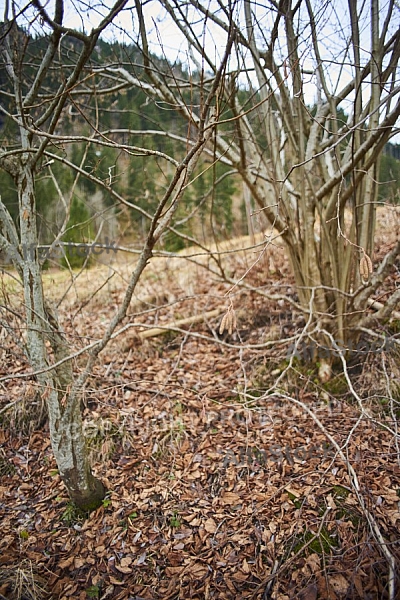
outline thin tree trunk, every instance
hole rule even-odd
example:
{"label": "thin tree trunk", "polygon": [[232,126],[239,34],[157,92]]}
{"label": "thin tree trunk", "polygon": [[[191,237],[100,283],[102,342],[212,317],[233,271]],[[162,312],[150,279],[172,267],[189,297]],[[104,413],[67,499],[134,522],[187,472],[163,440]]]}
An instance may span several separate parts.
{"label": "thin tree trunk", "polygon": [[42,389],[42,397],[46,402],[48,411],[51,442],[60,475],[68,491],[71,500],[81,509],[90,510],[99,506],[105,494],[105,489],[102,483],[94,477],[91,471],[83,431],[79,397],[70,395],[69,391],[74,381],[70,361],[65,362],[56,370],[47,370],[50,364],[45,341],[50,341],[56,362],[69,355],[68,345],[56,318],[50,308],[45,305],[40,265],[37,248],[38,244],[36,217],[33,168],[27,153],[22,159],[17,181],[18,190],[21,239],[23,243],[22,270],[27,332],[27,346],[30,362],[34,371],[45,371],[37,375],[37,379]]}

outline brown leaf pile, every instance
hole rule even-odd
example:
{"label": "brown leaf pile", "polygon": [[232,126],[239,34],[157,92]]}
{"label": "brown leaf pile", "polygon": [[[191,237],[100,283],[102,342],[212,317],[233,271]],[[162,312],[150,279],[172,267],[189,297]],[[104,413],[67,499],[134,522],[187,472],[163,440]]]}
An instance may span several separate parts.
{"label": "brown leaf pile", "polygon": [[[387,565],[373,538],[348,477],[347,469],[314,421],[301,408],[275,394],[265,395],[272,373],[282,372],[286,349],[281,346],[269,350],[251,347],[275,336],[284,337],[296,330],[299,319],[288,302],[272,303],[250,291],[237,291],[233,299],[238,329],[219,333],[220,317],[142,343],[116,338],[96,368],[83,398],[86,436],[96,472],[110,490],[102,506],[86,518],[74,513],[58,475],[45,426],[30,433],[19,432],[5,425],[0,431],[0,505],[2,528],[0,543],[0,594],[9,599],[18,597],[9,582],[18,567],[25,565],[25,575],[39,580],[36,598],[47,596],[61,600],[95,598],[122,600],[295,599],[387,598]],[[314,381],[314,372],[293,368],[288,392],[314,409],[323,426],[345,450],[360,479],[364,499],[396,557],[400,560],[398,548],[400,470],[396,463],[393,441],[384,429],[365,419],[358,423],[359,409],[345,393],[335,394]],[[218,308],[228,285],[215,281],[210,292],[209,279],[198,271],[192,284],[192,293],[188,297],[178,280],[169,280],[167,305],[162,297],[163,278],[147,284],[146,301],[133,307],[130,322],[153,328],[184,317]],[[122,297],[114,294],[109,302],[72,307],[63,322],[74,348],[100,336]],[[277,272],[269,271],[269,287],[285,293],[293,286],[281,254],[274,256]],[[23,380],[9,380],[1,392],[3,405],[30,392]],[[11,364],[11,353],[18,353],[10,341],[1,372],[23,372],[26,366],[21,356]],[[236,260],[234,269],[245,271],[248,265]],[[249,282],[260,286],[260,272]],[[76,370],[84,364],[77,359]]]}

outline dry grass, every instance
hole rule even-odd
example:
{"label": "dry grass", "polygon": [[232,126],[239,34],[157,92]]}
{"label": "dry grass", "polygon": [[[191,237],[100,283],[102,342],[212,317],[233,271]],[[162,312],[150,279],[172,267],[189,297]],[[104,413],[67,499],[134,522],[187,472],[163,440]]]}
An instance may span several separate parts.
{"label": "dry grass", "polygon": [[[93,265],[88,269],[70,271],[64,268],[52,268],[43,272],[43,283],[47,298],[57,304],[61,302],[65,308],[88,302],[95,304],[113,301],[113,297],[125,289],[136,263],[138,254],[120,251],[113,256],[108,264],[99,263]],[[210,257],[204,249],[193,246],[182,250],[172,257],[155,256],[151,261],[149,268],[145,270],[140,282],[140,301],[152,295],[152,285],[157,279],[157,283],[176,281],[184,289],[190,293],[194,272],[199,269],[210,264]],[[251,240],[249,235],[218,243],[209,244],[209,251],[217,254],[222,252],[222,260],[232,252],[237,252],[244,257],[253,244],[259,244],[258,253],[262,248],[261,244],[265,239],[261,232]],[[7,268],[7,272],[2,274],[3,290],[2,296],[6,293],[14,300],[13,304],[18,305],[22,297],[22,288],[16,278],[12,268]]]}
{"label": "dry grass", "polygon": [[43,578],[38,575],[33,564],[29,559],[25,559],[19,565],[5,566],[0,569],[0,591],[1,589],[0,599],[7,598],[7,600],[42,600],[50,598],[51,596],[47,589]]}

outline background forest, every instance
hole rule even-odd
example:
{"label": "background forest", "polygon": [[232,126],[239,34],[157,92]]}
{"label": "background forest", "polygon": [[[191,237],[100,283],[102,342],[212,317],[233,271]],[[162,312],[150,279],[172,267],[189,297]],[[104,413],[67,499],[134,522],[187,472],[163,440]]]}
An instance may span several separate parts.
{"label": "background forest", "polygon": [[[85,177],[75,178],[70,168],[59,161],[51,165],[51,174],[45,164],[36,178],[38,224],[41,244],[52,244],[68,212],[67,226],[61,241],[74,243],[117,239],[121,243],[134,242],[137,246],[145,235],[145,218],[140,210],[152,213],[157,204],[157,198],[165,187],[170,175],[156,157],[139,153],[125,153],[120,148],[125,144],[147,148],[172,155],[178,159],[182,156],[182,140],[187,136],[187,124],[181,116],[163,104],[149,98],[144,90],[117,86],[116,92],[103,95],[101,88],[82,97],[69,107],[59,124],[59,133],[69,136],[90,136],[90,129],[85,112],[89,109],[90,119],[96,118],[96,127],[106,135],[108,130],[113,130],[113,145],[97,148],[91,144],[82,142],[71,145],[55,145],[55,151],[111,187],[139,209],[122,210],[117,200],[105,190],[98,191],[96,183]],[[200,162],[192,184],[185,193],[178,212],[177,230],[183,234],[199,236],[200,240],[223,239],[247,233],[246,210],[240,181],[220,162],[213,161],[211,157]],[[94,71],[101,65],[135,65],[134,74],[140,81],[146,79],[139,52],[133,47],[105,41],[100,39],[91,58],[90,67]],[[10,175],[0,168],[0,183],[3,201],[16,221],[18,216],[18,203],[16,187]],[[18,136],[17,128],[9,118],[0,115],[0,143],[6,149],[12,149]],[[165,250],[176,251],[191,243],[169,231],[161,242]],[[166,59],[152,58],[161,70],[173,71],[174,77],[184,79],[188,76],[179,64],[169,65]],[[42,56],[46,49],[47,39],[40,36],[29,40],[28,52],[33,56]],[[78,52],[77,43],[70,42],[61,49],[72,63]],[[0,84],[7,89],[7,78],[4,65],[0,70]],[[58,82],[50,78],[47,83],[49,92],[56,94]],[[71,267],[82,265],[85,259],[76,255],[71,258]],[[184,101],[194,101],[189,90],[183,93]],[[68,207],[60,202],[60,193],[70,200]],[[10,109],[5,100],[4,109]],[[390,168],[397,167],[397,160]]]}
{"label": "background forest", "polygon": [[[170,173],[165,172],[157,157],[136,153],[122,152],[122,145],[128,144],[170,154],[178,159],[182,154],[182,140],[187,134],[188,125],[183,117],[163,103],[150,98],[144,89],[119,85],[115,92],[102,95],[101,86],[94,91],[90,89],[86,98],[82,96],[70,105],[59,124],[59,133],[68,136],[89,136],[91,129],[85,112],[89,109],[90,119],[95,118],[97,129],[107,135],[108,130],[113,130],[112,140],[116,144],[98,148],[82,141],[71,145],[56,144],[55,151],[88,173],[104,181],[134,205],[151,214],[155,207],[161,190],[165,188]],[[44,245],[51,244],[59,232],[67,214],[67,225],[60,241],[78,243],[94,241],[117,240],[119,244],[132,243],[137,245],[145,237],[146,219],[137,209],[121,210],[118,200],[102,188],[100,192],[95,182],[83,176],[76,178],[69,166],[56,161],[49,172],[45,162],[36,177],[37,209],[40,242]],[[206,241],[227,239],[262,229],[265,224],[249,217],[255,207],[254,201],[245,194],[240,179],[221,161],[213,161],[212,156],[200,160],[193,182],[184,195],[178,211],[178,222],[175,226],[180,233]],[[133,46],[99,40],[90,61],[90,69],[94,71],[105,63],[115,66],[134,65],[134,72],[139,81],[146,82],[141,53]],[[400,145],[388,142],[380,159],[378,202],[399,203],[400,175]],[[8,173],[0,167],[0,181],[2,200],[17,223],[18,217],[18,202],[16,186]],[[0,113],[0,143],[4,149],[12,149],[18,137],[17,126],[8,118]],[[164,59],[152,55],[152,60],[160,69],[183,81],[188,79],[188,74],[180,63],[171,65]],[[163,236],[162,245],[165,250],[176,251],[190,244],[190,240],[169,231]],[[32,56],[41,57],[47,48],[46,37],[36,36],[28,40],[27,52]],[[78,55],[79,41],[66,42],[60,49],[72,64]],[[85,263],[85,257],[73,252],[70,257],[66,249],[69,266],[76,267]],[[0,69],[0,84],[5,91],[9,85],[4,65]],[[58,81],[50,76],[46,82],[49,92],[56,94]],[[181,92],[184,102],[196,102],[192,90]],[[249,99],[251,92],[243,88],[240,93],[244,106]],[[223,119],[229,119],[233,113],[227,108],[223,114]],[[69,200],[68,206],[60,202],[60,193]],[[342,111],[340,117],[342,124],[346,123],[348,116]],[[200,79],[200,74],[190,73],[193,80]],[[9,107],[6,98],[3,107],[8,111]],[[310,105],[309,110],[315,114],[316,108]],[[229,133],[230,125],[221,125]],[[261,132],[259,142],[263,143]],[[58,252],[53,252],[54,260]]]}

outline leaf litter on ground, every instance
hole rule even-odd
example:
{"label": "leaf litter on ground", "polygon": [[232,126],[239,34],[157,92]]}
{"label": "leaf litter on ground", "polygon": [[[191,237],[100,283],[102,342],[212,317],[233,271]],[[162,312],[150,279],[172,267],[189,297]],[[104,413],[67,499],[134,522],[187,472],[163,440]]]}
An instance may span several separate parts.
{"label": "leaf litter on ground", "polygon": [[[0,399],[3,406],[16,400],[14,412],[0,429],[0,503],[2,531],[0,542],[0,594],[6,598],[30,597],[17,589],[15,574],[22,569],[36,591],[33,598],[78,599],[94,598],[171,600],[176,599],[348,598],[387,597],[387,566],[372,536],[343,463],[317,424],[298,406],[276,394],[265,395],[273,380],[287,365],[287,345],[260,347],[267,340],[286,337],[301,329],[302,318],[288,301],[269,300],[250,289],[237,287],[229,296],[237,317],[237,330],[219,333],[221,317],[229,307],[224,294],[232,287],[201,269],[191,269],[192,279],[178,275],[166,281],[162,271],[156,272],[146,280],[126,322],[136,326],[110,344],[94,370],[82,400],[85,430],[95,471],[109,490],[102,507],[84,518],[70,506],[51,451],[46,423],[33,428],[24,425],[24,411],[18,414],[19,398],[25,398],[26,421],[30,420],[29,401],[35,401],[35,382],[15,378],[4,382]],[[363,494],[395,556],[400,561],[398,544],[400,471],[393,442],[382,427],[371,420],[359,419],[359,410],[344,389],[337,393],[317,381],[314,371],[295,364],[286,380],[286,391],[312,408],[325,428],[346,452],[358,475]],[[122,297],[122,287],[104,300],[70,304],[60,313],[67,336],[76,349],[100,337]],[[251,270],[245,283],[270,292],[294,295],[292,277],[279,247],[266,267]],[[161,336],[140,341],[133,333],[220,308],[222,315]],[[23,373],[28,367],[20,351],[9,337],[2,347],[1,375]],[[255,256],[250,253],[225,258],[225,267],[236,273],[245,273]],[[84,366],[84,358],[76,358],[76,370]],[[354,377],[363,378],[361,365]]]}

